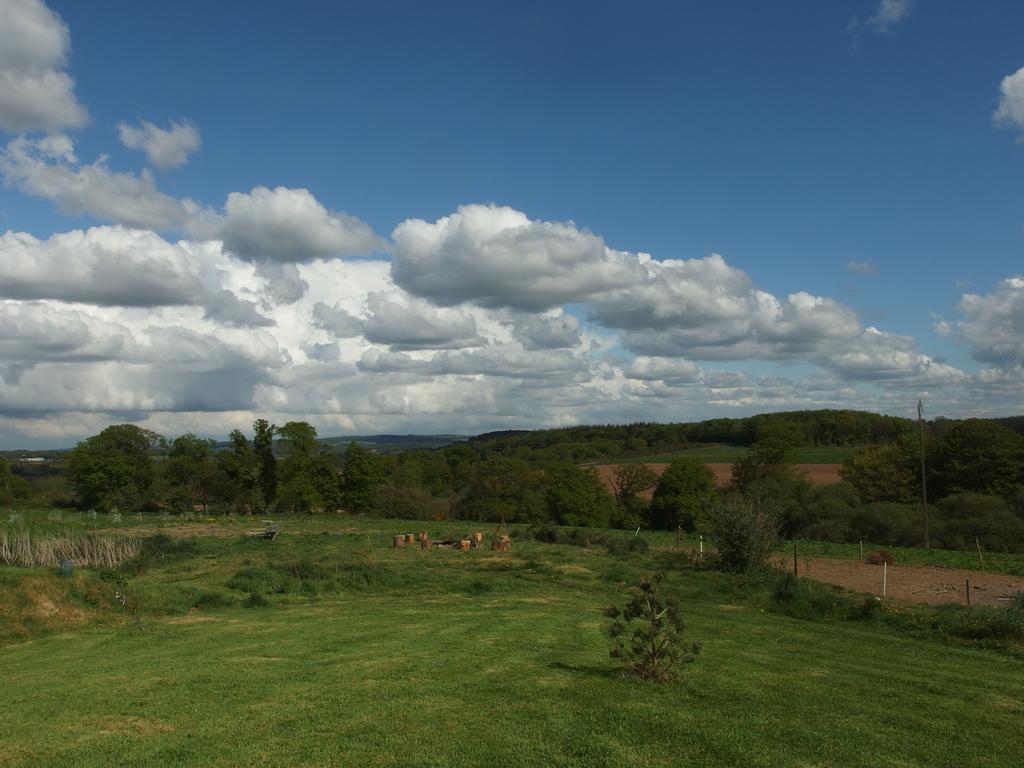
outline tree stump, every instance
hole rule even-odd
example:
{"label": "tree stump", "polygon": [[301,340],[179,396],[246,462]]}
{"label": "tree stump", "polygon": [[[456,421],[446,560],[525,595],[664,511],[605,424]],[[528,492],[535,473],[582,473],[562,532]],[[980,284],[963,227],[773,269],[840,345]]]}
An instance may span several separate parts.
{"label": "tree stump", "polygon": [[393,537],[393,548],[402,548],[406,546],[406,537],[403,535],[397,535]]}
{"label": "tree stump", "polygon": [[415,543],[416,539],[416,535],[409,533],[405,535],[405,541],[407,545],[411,545]]}

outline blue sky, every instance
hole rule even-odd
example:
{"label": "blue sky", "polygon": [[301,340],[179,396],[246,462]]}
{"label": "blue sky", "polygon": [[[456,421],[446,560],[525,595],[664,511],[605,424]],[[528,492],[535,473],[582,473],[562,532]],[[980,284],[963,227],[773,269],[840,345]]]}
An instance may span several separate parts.
{"label": "blue sky", "polygon": [[[39,239],[88,228],[97,242],[124,226],[183,249],[203,291],[229,291],[263,322],[216,321],[209,302],[97,301],[50,286],[6,292],[7,313],[33,313],[14,326],[39,335],[43,308],[124,328],[89,328],[92,341],[119,333],[151,351],[162,327],[227,345],[254,369],[236,378],[244,363],[185,363],[141,376],[150,354],[108,351],[34,357],[12,333],[0,353],[10,373],[0,394],[0,444],[63,442],[127,417],[171,434],[191,428],[225,431],[266,411],[280,420],[308,417],[327,435],[351,431],[447,431],[649,417],[667,420],[824,405],[906,412],[923,396],[948,416],[1022,410],[1023,289],[1005,281],[1022,273],[1024,121],[1023,91],[1000,87],[1024,65],[1024,5],[1010,2],[574,3],[276,3],[220,4],[0,0],[0,4],[66,29],[64,57],[6,62],[7,67],[49,67],[74,79],[66,96],[81,107],[77,118],[41,109],[34,123],[0,97],[0,134],[8,145],[0,205],[0,228]],[[694,261],[719,253],[748,301],[806,293],[836,304],[828,330],[797,314],[721,330],[722,312],[662,310],[703,280],[673,271],[651,275],[629,296],[609,293],[633,266],[590,265],[614,277],[596,291],[563,284],[550,302],[532,285],[500,291],[515,264],[526,264],[546,221],[598,236],[609,250]],[[304,190],[326,215],[345,214],[378,238],[282,247],[282,232],[243,244],[230,231],[229,194],[253,203],[258,188]],[[195,201],[207,221],[126,215],[101,182],[81,174],[102,155],[103,173],[145,178],[167,199]],[[513,208],[538,232],[486,262],[491,235],[459,240],[440,224],[465,205]],[[118,125],[144,127],[145,121],[161,129],[188,124],[202,143],[173,168],[124,145]],[[105,376],[132,380],[131,393],[31,398],[22,390],[48,366],[71,381],[76,370],[100,390]],[[529,317],[580,322],[572,347],[523,340]],[[396,227],[417,218],[434,226],[425,252],[402,251]],[[345,378],[341,394],[328,388],[299,395],[288,371],[306,365],[308,379]],[[648,368],[690,366],[691,378],[634,378],[637,355]],[[26,144],[47,136],[64,136],[74,151],[61,159]],[[455,287],[448,293],[405,264],[431,262]],[[873,368],[864,350],[897,347],[903,363]],[[35,180],[45,167],[62,167],[77,193]],[[318,303],[352,317],[362,333],[334,336],[349,320],[327,320]],[[742,392],[725,393],[712,381],[719,373],[746,376]],[[89,260],[86,279],[110,284],[109,263]],[[202,382],[168,394],[153,382],[198,376]],[[474,284],[455,285],[478,246]],[[301,297],[280,295],[289,278],[308,283]],[[208,386],[234,388],[234,397],[195,397]],[[659,346],[640,340],[641,329],[673,337]],[[479,356],[523,366],[495,373]],[[438,331],[411,342],[403,325]],[[126,261],[146,272],[145,246]],[[393,393],[374,406],[364,392]],[[23,250],[0,259],[39,259]],[[295,223],[307,236],[316,217]],[[889,336],[862,338],[869,326]],[[979,297],[965,312],[964,294]]]}

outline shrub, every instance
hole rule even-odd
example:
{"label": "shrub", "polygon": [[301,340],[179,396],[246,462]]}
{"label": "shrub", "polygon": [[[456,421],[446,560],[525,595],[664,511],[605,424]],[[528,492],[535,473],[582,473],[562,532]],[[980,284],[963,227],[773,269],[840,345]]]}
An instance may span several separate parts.
{"label": "shrub", "polygon": [[726,502],[710,508],[706,514],[706,526],[709,537],[717,549],[719,565],[726,570],[747,571],[765,566],[778,540],[778,522],[776,517],[768,508],[744,502]]}
{"label": "shrub", "polygon": [[685,647],[682,640],[684,626],[675,600],[662,598],[658,592],[658,586],[664,578],[658,573],[653,579],[642,577],[637,585],[630,590],[631,598],[622,610],[613,604],[605,610],[605,615],[613,620],[607,631],[612,640],[611,657],[620,660],[629,672],[646,679],[662,681],[674,678],[676,664],[692,662],[701,649],[697,642]]}
{"label": "shrub", "polygon": [[[607,544],[610,539],[609,535],[603,532],[585,528],[560,528],[551,524],[540,524],[526,529],[526,535],[538,542],[553,544],[568,544],[586,547],[596,545]],[[516,536],[519,532],[513,528],[512,535]]]}
{"label": "shrub", "polygon": [[1024,519],[1015,514],[1010,503],[1001,497],[974,493],[962,493],[947,497],[938,502],[932,535],[933,543],[945,548],[956,549],[974,548],[976,540],[987,551],[1024,552]]}
{"label": "shrub", "polygon": [[633,553],[644,553],[648,551],[649,545],[645,538],[637,536],[608,539],[606,545],[608,552],[613,555],[623,555]]}
{"label": "shrub", "polygon": [[237,603],[231,597],[220,592],[202,591],[195,596],[193,603],[193,607],[198,608],[217,608],[230,606]]}

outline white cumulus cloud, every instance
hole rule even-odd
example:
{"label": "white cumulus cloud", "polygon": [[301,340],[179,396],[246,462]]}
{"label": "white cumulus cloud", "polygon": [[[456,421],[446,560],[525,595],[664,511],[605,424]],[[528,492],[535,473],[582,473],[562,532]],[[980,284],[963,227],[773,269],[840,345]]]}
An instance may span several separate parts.
{"label": "white cumulus cloud", "polygon": [[1000,85],[1000,96],[999,103],[993,117],[996,124],[1019,130],[1024,130],[1024,67],[1003,78]]}
{"label": "white cumulus cloud", "polygon": [[192,153],[199,149],[201,142],[199,130],[189,121],[180,122],[172,121],[169,128],[165,129],[143,120],[138,127],[122,123],[117,126],[121,142],[125,147],[144,151],[150,163],[161,169],[175,168],[185,164]]}
{"label": "white cumulus cloud", "polygon": [[382,246],[381,240],[365,222],[346,214],[329,211],[306,189],[274,188],[259,186],[247,193],[230,192],[225,205],[225,216],[219,233],[226,249],[238,258],[253,262],[301,263],[316,259],[368,255]]}
{"label": "white cumulus cloud", "polygon": [[979,361],[1007,369],[1024,365],[1024,276],[1018,275],[1001,280],[992,292],[985,294],[964,293],[957,307],[963,318],[952,323],[940,322],[938,328],[940,332],[954,335],[969,345],[972,356]]}
{"label": "white cumulus cloud", "polygon": [[615,285],[635,280],[640,268],[634,256],[609,250],[601,238],[570,223],[537,221],[514,209],[492,205],[467,205],[433,223],[409,218],[393,231],[393,276],[395,283],[411,293],[445,306],[468,301],[486,307],[536,312],[584,300]]}
{"label": "white cumulus cloud", "polygon": [[85,231],[79,230],[55,234],[44,241],[22,232],[8,232],[0,236],[0,297],[11,299],[51,299],[116,306],[151,306],[202,303],[206,292],[200,276],[200,265],[191,253],[149,231],[125,229],[121,227],[95,227]]}
{"label": "white cumulus cloud", "polygon": [[12,140],[0,154],[0,171],[7,185],[16,187],[26,194],[53,201],[63,213],[75,215],[87,214],[136,228],[161,230],[181,227],[204,218],[201,209],[190,200],[179,200],[159,191],[152,175],[145,171],[141,175],[111,171],[103,156],[91,164],[78,164],[71,141],[65,136],[51,137],[33,140],[22,137]]}
{"label": "white cumulus cloud", "polygon": [[80,127],[88,122],[88,114],[74,96],[74,81],[64,70],[70,45],[70,33],[61,18],[40,0],[0,0],[0,127],[14,133],[36,130],[50,131]]}

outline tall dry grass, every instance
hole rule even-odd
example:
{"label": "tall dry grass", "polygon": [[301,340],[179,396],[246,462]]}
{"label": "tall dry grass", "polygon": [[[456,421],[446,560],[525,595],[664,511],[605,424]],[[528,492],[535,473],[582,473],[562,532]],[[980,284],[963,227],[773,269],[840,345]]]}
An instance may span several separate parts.
{"label": "tall dry grass", "polygon": [[28,530],[13,532],[0,530],[0,565],[28,567],[58,566],[63,560],[70,560],[75,566],[113,568],[138,555],[141,549],[141,542],[137,538],[104,536],[88,533],[67,532],[56,534],[34,534]]}

